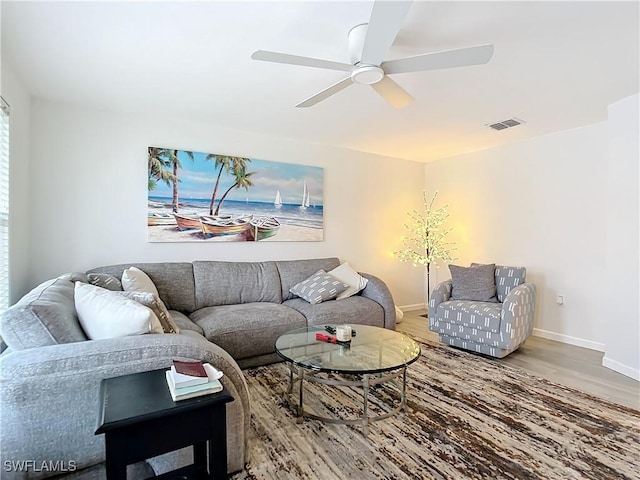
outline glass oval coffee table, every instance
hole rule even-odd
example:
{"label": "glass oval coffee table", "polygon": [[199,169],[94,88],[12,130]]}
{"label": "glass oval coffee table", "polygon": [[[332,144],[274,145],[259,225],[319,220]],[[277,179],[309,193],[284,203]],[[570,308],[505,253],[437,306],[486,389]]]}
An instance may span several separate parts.
{"label": "glass oval coffee table", "polygon": [[[419,358],[421,351],[418,343],[406,335],[392,330],[364,325],[350,325],[356,333],[349,344],[339,343],[330,343],[316,339],[316,333],[331,335],[325,327],[334,328],[338,325],[304,327],[288,332],[278,338],[275,347],[276,352],[288,363],[290,370],[289,388],[286,393],[291,393],[298,382],[297,422],[301,423],[305,417],[323,421],[329,423],[352,424],[362,424],[364,436],[368,434],[369,422],[381,420],[397,413],[406,408],[406,368]],[[340,387],[362,387],[363,403],[362,414],[359,418],[351,419],[319,416],[304,410],[304,381]],[[395,382],[400,391],[400,401],[387,412],[379,415],[370,415],[368,404],[370,387],[389,382]],[[397,383],[397,377],[402,377],[401,382]]]}

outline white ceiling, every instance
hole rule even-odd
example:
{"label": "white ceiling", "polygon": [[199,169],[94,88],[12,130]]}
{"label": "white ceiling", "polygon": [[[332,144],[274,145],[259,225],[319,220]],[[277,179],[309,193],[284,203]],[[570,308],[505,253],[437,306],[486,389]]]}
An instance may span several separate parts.
{"label": "white ceiling", "polygon": [[[420,161],[429,161],[606,120],[608,105],[639,90],[639,2],[628,2],[451,2],[416,1],[386,59],[488,43],[495,44],[495,53],[489,64],[445,70],[393,75],[393,79],[417,99],[411,106],[395,110],[367,85],[354,85],[311,108],[293,108],[297,103],[346,76],[344,72],[262,62],[249,59],[253,50],[264,49],[349,63],[346,33],[356,24],[368,22],[372,1],[222,2],[15,2],[3,0],[1,5],[3,62],[6,58],[34,96],[125,112],[172,116],[254,132]],[[496,133],[484,125],[514,117],[524,120],[525,124]]]}

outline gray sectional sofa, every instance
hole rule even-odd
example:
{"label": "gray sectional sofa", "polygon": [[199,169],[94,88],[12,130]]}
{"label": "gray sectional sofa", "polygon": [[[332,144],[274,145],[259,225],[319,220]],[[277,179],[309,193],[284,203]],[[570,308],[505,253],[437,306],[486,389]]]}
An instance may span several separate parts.
{"label": "gray sectional sofa", "polygon": [[[6,462],[32,460],[35,465],[58,461],[60,466],[73,462],[74,471],[67,473],[69,478],[104,478],[104,438],[95,435],[100,381],[105,378],[168,367],[173,359],[195,359],[209,362],[224,372],[223,382],[235,399],[227,408],[228,472],[240,471],[245,465],[250,414],[249,392],[241,369],[279,361],[274,349],[275,339],[286,331],[303,326],[336,323],[368,324],[395,329],[395,307],[387,286],[378,278],[362,273],[368,280],[366,288],[355,296],[313,305],[290,294],[288,290],[320,269],[328,271],[341,264],[337,258],[286,261],[246,262],[196,261],[189,263],[138,263],[107,266],[93,269],[88,272],[66,274],[39,285],[4,313],[0,321],[1,335],[9,348],[0,356],[0,466],[3,478],[42,478],[59,475],[61,471],[8,471]],[[106,273],[119,277],[128,266],[137,266],[150,277],[180,330],[180,334],[151,334],[90,341],[80,326],[74,304],[75,281],[87,281],[88,273]],[[178,467],[190,460],[190,449],[184,450],[129,466],[129,478],[147,478]]]}

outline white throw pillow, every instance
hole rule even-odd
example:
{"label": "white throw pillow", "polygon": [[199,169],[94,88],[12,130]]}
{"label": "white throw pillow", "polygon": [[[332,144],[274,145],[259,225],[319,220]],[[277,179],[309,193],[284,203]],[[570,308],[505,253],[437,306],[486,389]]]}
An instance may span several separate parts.
{"label": "white throw pillow", "polygon": [[343,299],[354,295],[362,290],[366,287],[368,280],[360,275],[350,266],[347,261],[329,272],[332,276],[349,285],[348,289],[341,293],[335,298],[338,300]]}
{"label": "white throw pillow", "polygon": [[120,337],[150,333],[163,333],[162,326],[154,313],[147,307],[131,299],[124,297],[121,293],[112,291],[81,282],[75,282],[74,301],[80,324],[89,338],[93,340]]}
{"label": "white throw pillow", "polygon": [[133,266],[123,271],[122,280],[122,286],[124,291],[131,291],[146,292],[154,294],[156,297],[160,298],[158,291],[154,283],[146,273],[138,268]]}

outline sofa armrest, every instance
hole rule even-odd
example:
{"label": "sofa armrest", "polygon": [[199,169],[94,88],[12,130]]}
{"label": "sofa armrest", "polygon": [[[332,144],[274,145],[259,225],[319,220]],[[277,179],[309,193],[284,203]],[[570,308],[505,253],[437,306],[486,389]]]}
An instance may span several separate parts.
{"label": "sofa armrest", "polygon": [[429,299],[428,314],[429,318],[435,318],[437,313],[438,305],[450,299],[452,288],[452,280],[447,280],[438,284],[434,289],[431,294]]}
{"label": "sofa armrest", "polygon": [[509,343],[513,345],[519,345],[530,336],[533,330],[535,302],[536,300],[536,286],[530,283],[523,283],[511,289],[502,305],[500,331],[504,341],[511,339]]}
{"label": "sofa armrest", "polygon": [[384,327],[390,329],[395,329],[396,319],[395,303],[388,287],[381,279],[373,275],[365,273],[359,273],[368,280],[367,286],[360,293],[361,296],[371,299],[381,305],[384,311]]}
{"label": "sofa armrest", "polygon": [[[173,358],[202,360],[210,363],[224,372],[223,383],[235,400],[227,405],[227,426],[229,450],[229,471],[241,470],[244,466],[250,417],[249,397],[246,382],[238,365],[224,350],[196,335],[150,334],[140,336],[62,344],[12,352],[0,357],[0,422],[2,430],[1,462],[21,460],[75,462],[78,470],[104,462],[104,435],[94,435],[98,419],[100,381],[105,378],[169,367]],[[28,473],[4,473],[9,478],[22,478]]]}

